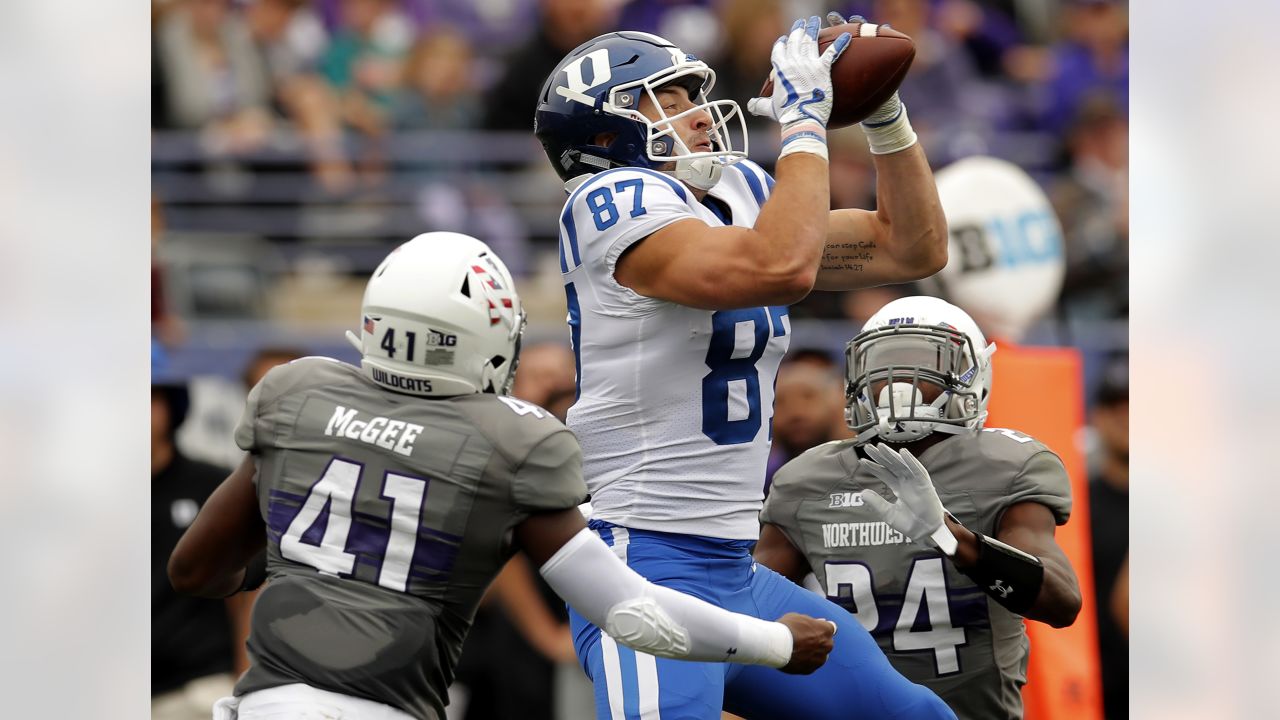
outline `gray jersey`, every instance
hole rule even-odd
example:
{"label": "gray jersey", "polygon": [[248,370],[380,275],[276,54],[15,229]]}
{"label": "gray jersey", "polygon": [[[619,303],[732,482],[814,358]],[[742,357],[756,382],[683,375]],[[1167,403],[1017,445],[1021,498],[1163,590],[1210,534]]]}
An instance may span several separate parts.
{"label": "gray jersey", "polygon": [[[911,541],[882,521],[862,503],[858,492],[867,487],[892,500],[892,491],[858,466],[852,440],[823,444],[794,459],[776,473],[761,519],[778,527],[805,556],[830,599],[848,610],[871,632],[896,669],[913,681],[928,686],[947,702],[960,718],[1021,718],[1021,686],[1025,685],[1028,643],[1022,619],[991,600],[935,548]],[[1060,459],[1041,442],[1011,430],[989,428],[975,435],[950,437],[926,449],[918,458],[928,470],[943,504],[968,528],[993,536],[1005,510],[1015,503],[1036,502],[1050,508],[1058,524],[1066,523],[1071,509],[1070,482]]]}
{"label": "gray jersey", "polygon": [[573,508],[587,497],[575,435],[543,409],[511,398],[482,394],[432,400],[389,392],[371,383],[355,367],[323,358],[305,358],[272,370],[251,392],[235,438],[240,447],[255,454],[258,462],[257,492],[268,535],[268,582],[254,605],[249,649],[253,665],[237,684],[237,694],[298,682],[395,706],[419,718],[441,720],[455,665],[481,596],[511,554],[512,529],[533,512]]}

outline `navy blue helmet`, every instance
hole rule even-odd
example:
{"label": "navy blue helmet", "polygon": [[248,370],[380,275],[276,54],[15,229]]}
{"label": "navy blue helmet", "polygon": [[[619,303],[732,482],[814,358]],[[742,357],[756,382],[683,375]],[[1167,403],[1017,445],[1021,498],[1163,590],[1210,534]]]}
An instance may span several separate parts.
{"label": "navy blue helmet", "polygon": [[[616,167],[657,168],[675,162],[675,177],[703,190],[714,186],[724,166],[746,157],[746,127],[740,107],[732,100],[708,101],[716,76],[708,66],[661,37],[647,33],[623,31],[606,34],[584,43],[566,56],[548,78],[543,87],[535,117],[535,133],[560,177],[566,181]],[[673,123],[695,112],[711,114],[710,149],[693,153],[676,133]],[[676,83],[686,88],[695,107],[668,117],[653,92],[660,87]],[[652,121],[638,111],[639,102],[646,93],[661,118]],[[742,148],[735,148],[726,127],[735,119]],[[607,147],[594,142],[604,132],[616,137]]]}

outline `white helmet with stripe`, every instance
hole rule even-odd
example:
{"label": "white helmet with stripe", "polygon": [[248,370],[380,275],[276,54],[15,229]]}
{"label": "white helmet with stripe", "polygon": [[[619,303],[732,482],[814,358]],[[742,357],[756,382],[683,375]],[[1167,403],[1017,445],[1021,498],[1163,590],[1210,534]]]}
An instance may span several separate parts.
{"label": "white helmet with stripe", "polygon": [[507,394],[514,376],[526,317],[510,274],[501,260],[486,244],[470,236],[449,232],[423,233],[393,250],[371,275],[362,300],[360,335],[347,331],[347,338],[360,351],[362,371],[374,382],[395,392],[426,396],[445,396],[483,392]]}

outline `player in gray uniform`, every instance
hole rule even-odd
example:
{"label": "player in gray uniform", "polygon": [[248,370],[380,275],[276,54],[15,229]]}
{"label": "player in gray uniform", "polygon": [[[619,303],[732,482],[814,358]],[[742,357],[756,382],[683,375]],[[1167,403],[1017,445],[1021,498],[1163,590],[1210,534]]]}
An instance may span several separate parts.
{"label": "player in gray uniform", "polygon": [[239,469],[215,492],[170,557],[170,579],[180,591],[223,597],[270,580],[255,603],[249,647],[252,664],[236,685],[236,695],[215,705],[215,718],[305,717],[341,711],[342,717],[442,719],[455,665],[481,596],[508,558],[523,548],[555,590],[625,645],[666,657],[764,664],[803,674],[819,667],[832,647],[833,623],[796,614],[772,623],[733,613],[651,583],[628,569],[586,525],[576,506],[587,498],[577,438],[547,411],[505,395],[516,365],[524,315],[507,270],[483,242],[454,233],[429,233],[398,247],[376,270],[365,293],[361,336],[349,335],[362,354],[361,368],[314,356],[275,368],[251,391],[235,440],[248,454]]}
{"label": "player in gray uniform", "polygon": [[963,719],[1021,718],[1029,648],[1022,617],[1061,627],[1072,624],[1081,605],[1074,570],[1054,539],[1054,527],[1066,522],[1072,509],[1069,479],[1059,457],[1036,439],[1012,430],[983,427],[991,384],[990,354],[994,351],[967,313],[936,298],[914,297],[895,301],[882,308],[847,346],[847,418],[857,437],[816,446],[778,470],[762,513],[763,529],[754,557],[760,562],[800,583],[811,571],[828,598],[847,609],[874,636],[899,673],[934,690]]}

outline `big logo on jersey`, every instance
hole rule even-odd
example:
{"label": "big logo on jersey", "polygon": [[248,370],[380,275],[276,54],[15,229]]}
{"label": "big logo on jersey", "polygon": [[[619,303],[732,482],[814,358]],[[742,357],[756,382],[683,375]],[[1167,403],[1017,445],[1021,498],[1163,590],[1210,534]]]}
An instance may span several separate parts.
{"label": "big logo on jersey", "polygon": [[830,495],[830,503],[829,507],[833,508],[840,507],[853,507],[862,506],[864,502],[860,494],[856,492],[845,492],[841,493],[834,493]]}

